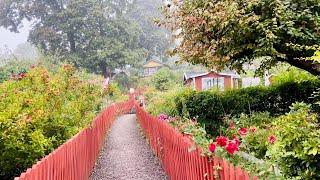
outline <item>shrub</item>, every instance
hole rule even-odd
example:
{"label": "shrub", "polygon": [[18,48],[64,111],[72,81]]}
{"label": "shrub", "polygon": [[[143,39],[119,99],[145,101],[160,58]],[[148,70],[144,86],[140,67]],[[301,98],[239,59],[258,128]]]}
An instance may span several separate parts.
{"label": "shrub", "polygon": [[[310,105],[306,105],[305,103],[294,103],[290,112],[276,118],[270,118],[269,123],[262,123],[263,127],[259,126],[259,125],[255,127],[255,131],[243,137],[241,145],[242,150],[249,153],[255,157],[263,160],[267,163],[272,164],[282,172],[280,173],[288,179],[319,179],[320,175],[320,135],[318,115],[316,113],[312,113],[310,109]],[[240,119],[246,122],[251,121],[251,117],[246,116]],[[265,119],[263,115],[261,119]],[[251,126],[255,124],[254,122]]]}
{"label": "shrub", "polygon": [[9,79],[11,75],[16,75],[20,73],[24,73],[28,68],[30,65],[31,67],[31,62],[20,61],[12,60],[6,64],[5,65],[0,67],[0,83]]}
{"label": "shrub", "polygon": [[[179,78],[177,78],[177,74],[173,72],[173,71],[168,68],[161,68],[152,78],[152,80],[151,80],[153,84],[156,89],[162,91],[170,89],[172,85],[179,84]],[[180,80],[181,82],[183,81],[181,80]]]}
{"label": "shrub", "polygon": [[147,104],[147,111],[156,116],[157,116],[162,113],[167,114],[171,116],[175,116],[178,115],[176,105],[174,100],[176,95],[184,91],[184,87],[177,85],[170,90],[163,92],[156,91],[155,89],[149,89],[145,95],[146,96]]}
{"label": "shrub", "polygon": [[19,78],[3,82],[0,86],[0,179],[10,179],[18,175],[37,161],[77,133],[91,122],[97,112],[101,110],[102,96],[102,92],[99,86],[87,83],[78,78],[73,68],[69,65],[65,65],[56,72],[48,72],[44,67],[37,67],[31,70]]}
{"label": "shrub", "polygon": [[305,104],[298,104],[293,105],[291,112],[286,115],[279,117],[274,123],[274,127],[276,131],[275,135],[277,139],[274,145],[269,146],[267,154],[271,159],[273,161],[277,163],[286,176],[286,177],[290,179],[294,178],[303,179],[320,179],[320,135],[318,115],[310,111],[310,107]]}
{"label": "shrub", "polygon": [[317,80],[317,77],[313,75],[308,72],[295,67],[291,66],[287,64],[283,63],[284,64],[279,64],[275,69],[270,71],[273,71],[274,76],[272,76],[271,81],[272,84],[277,85],[289,82],[297,82],[308,81]]}
{"label": "shrub", "polygon": [[254,112],[269,112],[271,116],[278,116],[290,111],[290,105],[295,102],[313,103],[316,99],[309,98],[320,86],[320,80],[312,80],[314,81],[292,82],[288,82],[280,85],[268,87],[252,87],[235,90],[225,91],[227,92],[204,91],[200,92],[192,91],[186,91],[185,93],[181,93],[175,98],[175,102],[178,114],[178,115],[182,116],[197,117],[200,123],[205,125],[208,132],[213,135],[218,135],[220,132],[220,128],[223,124],[223,118],[226,116],[238,116],[242,114],[251,114]]}

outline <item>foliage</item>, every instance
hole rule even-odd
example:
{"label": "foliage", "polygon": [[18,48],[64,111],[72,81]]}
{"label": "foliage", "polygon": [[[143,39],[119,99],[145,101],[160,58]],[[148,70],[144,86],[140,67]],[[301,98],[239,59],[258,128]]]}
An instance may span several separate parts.
{"label": "foliage", "polygon": [[49,2],[44,0],[34,1],[22,0],[0,1],[0,25],[14,32],[18,32],[23,19],[34,21],[32,29],[29,34],[29,39],[33,44],[37,46],[47,55],[58,55],[60,60],[69,61],[76,65],[76,67],[84,67],[93,72],[101,73],[105,76],[110,76],[112,72],[115,68],[122,68],[128,64],[134,65],[143,57],[144,51],[139,42],[139,38],[141,34],[141,29],[137,23],[126,18],[125,14],[130,8],[132,4],[132,0],[111,0],[113,1],[79,0],[63,1],[53,0]]}
{"label": "foliage", "polygon": [[316,51],[313,57],[313,60],[319,62],[320,62],[320,51]]}
{"label": "foliage", "polygon": [[26,72],[26,71],[32,64],[30,62],[17,60],[11,60],[3,66],[0,66],[0,83],[4,81],[9,79],[12,75],[16,75],[20,73]]}
{"label": "foliage", "polygon": [[[247,142],[247,137],[252,136],[260,138],[261,142],[267,142],[263,144],[267,147],[268,143],[267,141],[268,137],[265,135],[261,137],[257,134],[251,130],[244,135],[239,135],[237,128],[232,129],[234,133],[227,136],[220,136],[216,138],[212,139],[205,129],[204,125],[200,125],[195,119],[182,118],[178,117],[170,117],[166,115],[167,118],[164,120],[169,123],[186,137],[190,139],[194,144],[189,147],[189,153],[197,148],[201,148],[201,153],[210,157],[217,156],[226,159],[235,166],[240,167],[244,169],[252,175],[256,175],[263,179],[285,179],[274,169],[274,165],[270,162],[261,162],[261,160],[245,155],[243,151],[250,150],[246,147],[248,144]],[[257,142],[258,147],[257,152],[262,151],[262,154],[266,152],[266,147],[265,149],[261,149],[261,145]],[[159,116],[159,120],[162,120]],[[263,131],[267,133],[271,132]],[[251,149],[253,149],[251,145]]]}
{"label": "foliage", "polygon": [[0,152],[0,179],[9,179],[16,176],[63,143],[89,124],[97,112],[101,110],[102,96],[101,87],[81,80],[77,75],[74,69],[70,65],[65,65],[55,72],[49,72],[43,67],[39,66],[29,70],[25,75],[15,79],[11,79],[0,84]]}
{"label": "foliage", "polygon": [[175,103],[175,99],[176,95],[184,91],[185,88],[177,85],[175,86],[171,86],[171,89],[167,91],[161,92],[160,92],[155,89],[149,89],[145,94],[147,105],[147,111],[154,115],[158,115],[162,113],[167,114],[171,116],[176,116],[179,114],[176,110]]}
{"label": "foliage", "polygon": [[136,88],[139,80],[139,76],[135,74],[132,74],[128,75],[125,73],[120,73],[114,76],[113,75],[113,79],[118,85],[122,92],[129,92],[127,91],[131,88]]}
{"label": "foliage", "polygon": [[165,17],[162,23],[176,32],[177,36],[181,41],[180,45],[173,52],[178,53],[183,60],[195,64],[201,64],[219,69],[223,69],[227,66],[238,71],[242,70],[243,64],[250,63],[255,59],[261,57],[266,57],[261,60],[261,65],[258,71],[262,73],[265,70],[273,66],[278,62],[285,62],[302,69],[306,70],[315,75],[320,75],[320,63],[311,59],[316,50],[319,49],[320,39],[319,28],[320,30],[319,0],[287,0],[283,1],[273,0],[245,0],[223,1],[191,0],[180,1],[172,0],[170,4],[164,8]]}
{"label": "foliage", "polygon": [[297,103],[292,106],[290,113],[286,115],[279,117],[273,124],[276,130],[276,134],[277,139],[274,145],[269,147],[266,155],[272,160],[277,163],[286,176],[287,178],[312,179],[316,179],[320,178],[320,169],[319,165],[320,161],[320,135],[318,115],[311,112],[309,106],[303,103]]}
{"label": "foliage", "polygon": [[187,91],[178,95],[175,100],[177,111],[180,116],[196,117],[201,124],[205,124],[209,133],[216,136],[220,134],[220,126],[223,126],[224,122],[223,120],[225,116],[238,116],[242,114],[251,114],[254,112],[269,112],[271,116],[280,115],[290,111],[289,107],[292,103],[297,102],[313,103],[316,100],[309,98],[315,90],[316,91],[320,86],[320,81],[316,80],[315,81],[291,82],[269,87],[253,87],[245,88],[223,92],[205,91],[200,92],[192,91]]}
{"label": "foliage", "polygon": [[273,85],[274,83],[275,85],[284,83],[289,82],[299,82],[303,81],[316,80],[317,78],[318,77],[314,76],[307,72],[294,67],[290,67],[284,66],[285,67],[279,66],[276,68],[278,69],[275,73],[271,80]]}
{"label": "foliage", "polygon": [[[271,117],[267,120],[268,115],[259,113],[251,116],[246,115],[239,118],[231,118],[235,122],[236,126],[232,128],[229,127],[226,132],[227,135],[235,134],[239,127],[248,127],[249,132],[246,136],[242,136],[241,143],[241,150],[248,153],[259,161],[264,164],[270,164],[267,166],[273,166],[274,172],[276,174],[282,174],[287,179],[319,179],[319,145],[320,136],[318,116],[317,114],[311,112],[310,105],[306,105],[305,103],[294,103],[290,112],[277,118]],[[255,170],[251,166],[250,171]]]}
{"label": "foliage", "polygon": [[170,38],[171,37],[169,31],[164,28],[160,28],[152,19],[161,17],[161,11],[158,9],[162,6],[162,2],[157,0],[135,0],[132,9],[128,13],[127,17],[134,19],[140,26],[142,30],[142,33],[140,38],[140,42],[143,47],[148,50],[147,60],[154,56],[158,56],[161,60],[165,60],[167,56],[166,52],[169,47],[171,43]]}
{"label": "foliage", "polygon": [[116,102],[114,101],[119,101],[128,99],[128,96],[122,93],[120,88],[118,84],[114,82],[111,82],[106,90],[105,90],[108,96],[111,100],[111,101]]}
{"label": "foliage", "polygon": [[153,84],[156,89],[162,91],[170,89],[174,84],[181,84],[182,82],[182,80],[181,79],[179,83],[179,75],[174,72],[168,68],[161,68],[157,73],[153,75],[152,80],[151,80]]}

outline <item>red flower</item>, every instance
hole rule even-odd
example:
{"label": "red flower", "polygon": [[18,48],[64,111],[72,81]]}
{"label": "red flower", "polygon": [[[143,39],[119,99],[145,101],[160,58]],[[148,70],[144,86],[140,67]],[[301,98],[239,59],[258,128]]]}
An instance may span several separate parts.
{"label": "red flower", "polygon": [[234,129],[235,127],[233,120],[232,122],[231,120],[229,127],[230,129]]}
{"label": "red flower", "polygon": [[250,127],[250,132],[254,133],[256,130],[256,128],[254,127]]}
{"label": "red flower", "polygon": [[243,136],[247,135],[247,129],[245,128],[240,128],[239,131],[238,131],[241,136]]}
{"label": "red flower", "polygon": [[222,147],[226,146],[228,141],[227,137],[223,136],[218,136],[216,139],[217,145],[222,146]]}
{"label": "red flower", "polygon": [[240,150],[239,149],[238,145],[234,142],[230,141],[226,147],[226,150],[229,154],[233,155],[236,151]]}
{"label": "red flower", "polygon": [[210,143],[209,150],[209,151],[213,153],[214,151],[215,153],[216,145],[212,143],[211,145]]}
{"label": "red flower", "polygon": [[239,139],[235,137],[236,138],[233,138],[232,142],[233,142],[238,146],[240,146],[240,140]]}
{"label": "red flower", "polygon": [[268,137],[268,140],[270,144],[274,144],[276,140],[277,139],[275,135],[272,135]]}

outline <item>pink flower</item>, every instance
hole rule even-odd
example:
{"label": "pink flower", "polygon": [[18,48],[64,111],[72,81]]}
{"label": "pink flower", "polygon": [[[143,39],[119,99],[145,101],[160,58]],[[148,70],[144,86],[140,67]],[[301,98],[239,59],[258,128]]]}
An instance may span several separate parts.
{"label": "pink flower", "polygon": [[254,127],[250,127],[250,132],[254,133],[256,130],[256,128]]}
{"label": "pink flower", "polygon": [[228,138],[224,136],[218,136],[216,139],[217,145],[221,146],[222,147],[226,146],[228,141]]}
{"label": "pink flower", "polygon": [[209,151],[213,153],[214,151],[215,153],[216,145],[212,143],[211,145],[210,143],[209,150]]}
{"label": "pink flower", "polygon": [[231,155],[233,155],[236,151],[240,150],[239,149],[238,145],[234,142],[230,141],[226,147],[226,151]]}
{"label": "pink flower", "polygon": [[235,127],[234,122],[232,120],[229,125],[229,129],[234,129]]}
{"label": "pink flower", "polygon": [[268,137],[268,140],[270,144],[274,144],[277,139],[275,135],[272,135]]}
{"label": "pink flower", "polygon": [[247,129],[245,128],[240,128],[239,131],[238,131],[241,136],[243,136],[247,135]]}
{"label": "pink flower", "polygon": [[238,146],[240,146],[240,140],[239,139],[235,137],[236,138],[233,138],[232,142],[236,144]]}
{"label": "pink flower", "polygon": [[168,116],[165,114],[159,114],[158,118],[160,118],[158,119],[163,121],[168,119]]}

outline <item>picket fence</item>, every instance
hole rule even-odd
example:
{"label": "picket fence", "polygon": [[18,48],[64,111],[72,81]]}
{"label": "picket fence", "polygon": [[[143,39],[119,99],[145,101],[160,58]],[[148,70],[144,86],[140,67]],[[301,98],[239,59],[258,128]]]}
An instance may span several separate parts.
{"label": "picket fence", "polygon": [[111,126],[117,115],[129,112],[133,106],[134,102],[133,98],[127,102],[113,104],[100,113],[92,122],[90,126],[86,128],[48,155],[34,165],[25,172],[20,175],[20,177],[16,177],[15,180],[87,180],[89,177],[94,166],[103,143],[106,132]]}
{"label": "picket fence", "polygon": [[[190,139],[182,135],[167,123],[159,120],[148,113],[136,103],[135,105],[137,117],[144,131],[152,149],[161,162],[163,167],[167,173],[170,180],[214,180],[218,179],[223,180],[250,180],[248,179],[258,180],[258,177],[250,177],[249,174],[241,169],[230,164],[226,160],[216,157],[210,158],[206,156],[202,156],[199,149],[190,152],[189,149],[192,145]],[[50,154],[45,157],[15,179],[16,180],[87,180],[93,169],[99,153],[103,144],[106,133],[118,115],[124,113],[128,113],[134,105],[134,101],[131,97],[128,102],[113,104],[100,113],[92,122],[90,127],[86,128],[58,148]]]}
{"label": "picket fence", "polygon": [[240,168],[229,163],[225,160],[217,157],[210,158],[206,156],[201,156],[201,153],[199,149],[190,152],[189,150],[192,145],[192,143],[190,139],[180,133],[166,122],[162,121],[155,117],[149,114],[137,104],[135,104],[137,114],[137,118],[140,123],[142,128],[144,131],[152,149],[161,162],[163,167],[171,180],[217,180],[215,179],[224,180],[248,180],[250,179],[257,180],[257,177],[250,177],[249,174]]}

